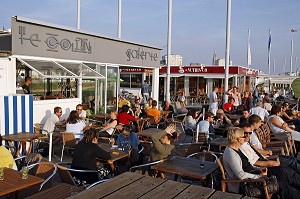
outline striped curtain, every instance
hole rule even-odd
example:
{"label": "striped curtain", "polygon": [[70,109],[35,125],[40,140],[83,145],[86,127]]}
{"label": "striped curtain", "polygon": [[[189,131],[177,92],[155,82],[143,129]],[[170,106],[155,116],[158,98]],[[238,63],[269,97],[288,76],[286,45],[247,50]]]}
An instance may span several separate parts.
{"label": "striped curtain", "polygon": [[1,135],[7,135],[16,133],[21,132],[32,132],[34,131],[33,124],[33,96],[31,95],[11,95],[7,96],[0,96],[0,123]]}

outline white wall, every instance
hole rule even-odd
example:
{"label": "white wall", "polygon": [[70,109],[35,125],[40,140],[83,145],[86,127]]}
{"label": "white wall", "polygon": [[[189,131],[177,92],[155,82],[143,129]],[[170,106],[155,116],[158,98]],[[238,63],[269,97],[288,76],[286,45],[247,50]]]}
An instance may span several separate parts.
{"label": "white wall", "polygon": [[34,113],[33,122],[36,123],[45,123],[45,122],[50,115],[54,113],[54,109],[57,105],[58,106],[62,108],[62,114],[61,119],[67,119],[69,115],[69,114],[72,110],[76,110],[76,105],[80,103],[81,103],[79,98],[69,98],[67,99],[45,100],[41,100],[33,101],[33,103],[34,109],[33,107]]}

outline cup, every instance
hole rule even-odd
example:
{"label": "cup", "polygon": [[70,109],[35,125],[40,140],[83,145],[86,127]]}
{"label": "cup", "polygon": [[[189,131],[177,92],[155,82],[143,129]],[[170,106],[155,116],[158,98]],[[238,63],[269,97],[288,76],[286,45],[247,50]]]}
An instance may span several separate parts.
{"label": "cup", "polygon": [[25,165],[22,169],[22,179],[27,179],[28,177],[29,168],[26,166]]}
{"label": "cup", "polygon": [[110,143],[112,147],[115,143],[115,139],[114,138],[110,138]]}
{"label": "cup", "polygon": [[200,159],[200,168],[203,169],[204,168],[205,156],[201,156]]}
{"label": "cup", "polygon": [[0,167],[0,180],[4,180],[4,167]]}

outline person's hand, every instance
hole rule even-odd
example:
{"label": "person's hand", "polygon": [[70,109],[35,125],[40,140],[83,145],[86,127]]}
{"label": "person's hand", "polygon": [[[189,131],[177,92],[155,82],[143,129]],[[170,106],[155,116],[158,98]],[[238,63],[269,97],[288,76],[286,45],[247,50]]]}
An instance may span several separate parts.
{"label": "person's hand", "polygon": [[272,156],[270,155],[272,155],[272,151],[270,150],[268,150],[268,155]]}
{"label": "person's hand", "polygon": [[173,133],[173,131],[174,133],[176,129],[176,125],[172,124],[168,126],[165,130],[167,133],[168,134],[172,135]]}
{"label": "person's hand", "polygon": [[267,174],[268,169],[265,167],[261,167],[260,170],[260,177],[268,175]]}

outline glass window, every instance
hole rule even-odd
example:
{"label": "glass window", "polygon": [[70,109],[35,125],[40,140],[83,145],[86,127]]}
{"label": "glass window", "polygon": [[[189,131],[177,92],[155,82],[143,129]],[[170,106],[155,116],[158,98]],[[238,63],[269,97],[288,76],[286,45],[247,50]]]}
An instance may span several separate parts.
{"label": "glass window", "polygon": [[131,88],[140,88],[142,84],[142,74],[131,74]]}
{"label": "glass window", "polygon": [[125,87],[130,88],[130,74],[120,74],[120,87]]}

